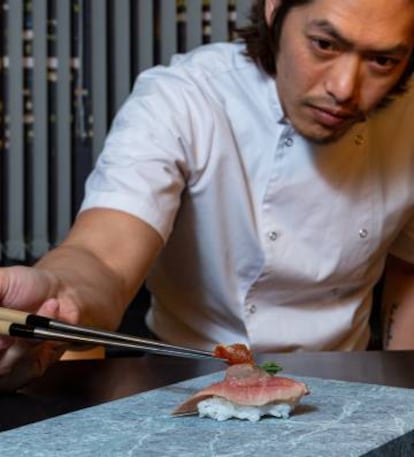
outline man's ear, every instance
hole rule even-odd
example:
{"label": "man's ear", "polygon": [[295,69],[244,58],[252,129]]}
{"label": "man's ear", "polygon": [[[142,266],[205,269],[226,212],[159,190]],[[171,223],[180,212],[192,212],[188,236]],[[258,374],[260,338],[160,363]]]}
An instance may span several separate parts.
{"label": "man's ear", "polygon": [[281,1],[282,0],[265,0],[265,18],[268,25],[271,25],[275,10],[280,7]]}

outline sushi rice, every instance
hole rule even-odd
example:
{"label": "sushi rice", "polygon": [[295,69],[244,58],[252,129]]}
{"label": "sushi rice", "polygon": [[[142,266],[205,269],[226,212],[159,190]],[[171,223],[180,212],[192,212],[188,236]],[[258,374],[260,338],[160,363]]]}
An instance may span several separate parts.
{"label": "sushi rice", "polygon": [[286,419],[288,418],[293,407],[287,403],[271,403],[261,406],[248,406],[237,404],[220,397],[214,396],[199,402],[197,406],[200,417],[209,417],[219,421],[223,421],[231,418],[235,418],[247,420],[254,422],[259,421],[261,417],[267,415]]}

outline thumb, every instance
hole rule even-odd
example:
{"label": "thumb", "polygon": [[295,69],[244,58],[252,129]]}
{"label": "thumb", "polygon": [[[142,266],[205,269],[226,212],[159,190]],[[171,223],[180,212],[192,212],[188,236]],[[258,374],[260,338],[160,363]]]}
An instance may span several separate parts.
{"label": "thumb", "polygon": [[75,324],[79,324],[79,313],[77,308],[67,301],[63,301],[57,298],[50,298],[45,301],[40,307],[37,312],[37,314],[50,318],[63,321],[68,323]]}
{"label": "thumb", "polygon": [[57,319],[59,318],[60,311],[60,307],[59,302],[56,298],[51,298],[47,300],[40,306],[40,307],[36,313],[45,317]]}

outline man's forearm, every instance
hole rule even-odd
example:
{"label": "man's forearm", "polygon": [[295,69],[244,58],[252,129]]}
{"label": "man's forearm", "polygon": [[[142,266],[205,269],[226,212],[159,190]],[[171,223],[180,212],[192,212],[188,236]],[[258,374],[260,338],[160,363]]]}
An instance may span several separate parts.
{"label": "man's forearm", "polygon": [[122,282],[109,268],[104,265],[91,253],[76,247],[63,245],[50,252],[34,266],[51,274],[56,284],[50,294],[55,296],[63,303],[70,303],[75,306],[74,311],[78,313],[76,320],[79,324],[95,326],[111,329],[117,328],[122,316],[127,299],[123,294]]}
{"label": "man's forearm", "polygon": [[126,307],[135,295],[162,246],[162,239],[150,226],[134,217],[120,211],[97,209],[80,213],[68,237],[61,246],[50,252],[36,264],[36,268],[49,272],[57,283],[59,299],[74,304],[73,312],[79,312],[76,321],[83,325],[91,325],[111,329],[116,329],[120,322]]}
{"label": "man's forearm", "polygon": [[390,258],[387,264],[382,302],[383,312],[383,343],[384,349],[396,350],[401,349],[414,349],[414,266],[395,258]]}

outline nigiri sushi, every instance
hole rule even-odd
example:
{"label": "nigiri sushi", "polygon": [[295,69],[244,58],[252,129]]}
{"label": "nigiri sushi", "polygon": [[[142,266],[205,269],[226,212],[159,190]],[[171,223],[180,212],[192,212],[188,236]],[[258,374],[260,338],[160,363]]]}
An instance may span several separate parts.
{"label": "nigiri sushi", "polygon": [[257,422],[263,415],[269,415],[281,418],[287,418],[303,396],[309,394],[309,389],[304,383],[285,377],[270,374],[263,369],[253,363],[243,363],[230,366],[226,371],[224,380],[213,384],[203,389],[185,401],[174,411],[173,415],[198,414],[202,417],[209,417],[221,421],[234,417]]}

